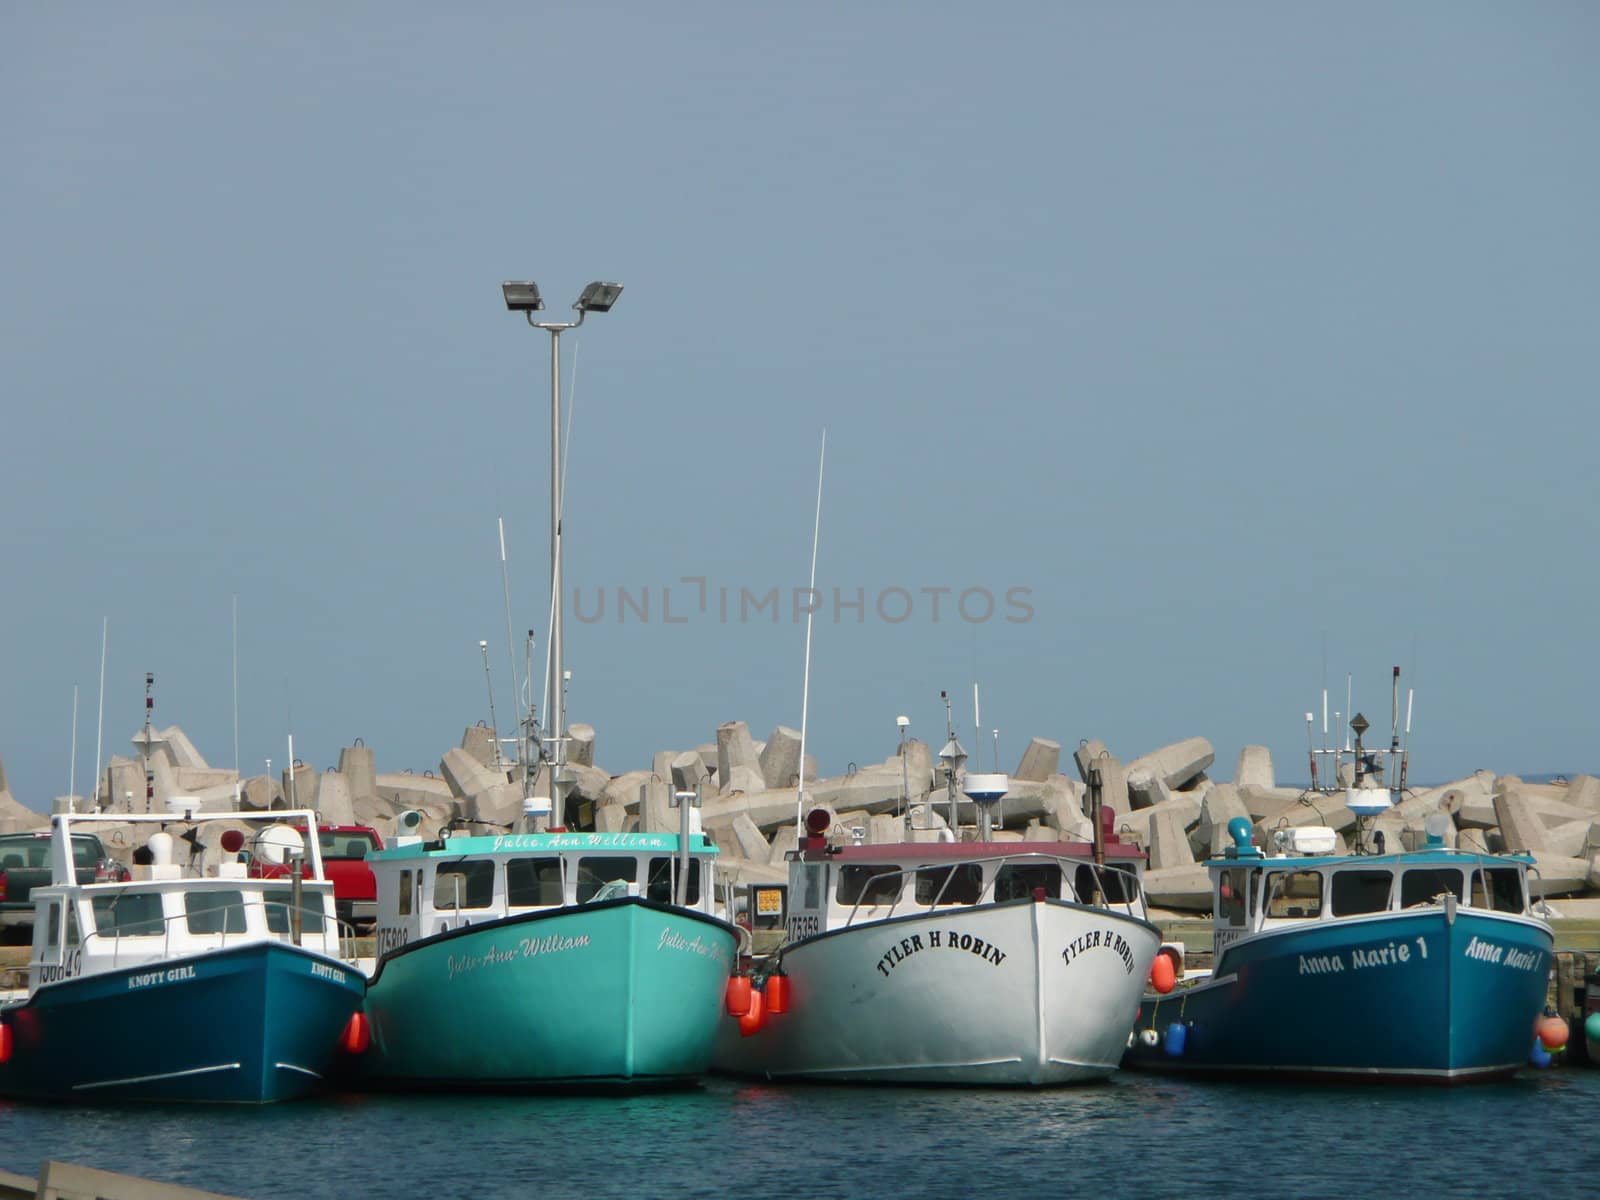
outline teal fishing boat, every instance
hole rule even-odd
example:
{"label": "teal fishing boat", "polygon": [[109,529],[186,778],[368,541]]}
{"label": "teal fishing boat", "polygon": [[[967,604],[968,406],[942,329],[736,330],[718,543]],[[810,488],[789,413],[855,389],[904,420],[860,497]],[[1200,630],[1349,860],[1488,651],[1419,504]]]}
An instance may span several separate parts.
{"label": "teal fishing boat", "polygon": [[378,961],[365,1001],[373,1042],[360,1067],[360,1081],[371,1087],[421,1089],[640,1089],[693,1083],[707,1068],[738,946],[738,929],[714,915],[714,846],[701,835],[547,832],[493,836],[461,836],[384,850],[369,857],[378,887]]}
{"label": "teal fishing boat", "polygon": [[[333,917],[332,887],[323,877],[314,838],[310,846],[279,819],[313,820],[312,813],[183,814],[174,815],[56,815],[52,824],[52,883],[33,889],[36,916],[27,1001],[0,1011],[0,1096],[114,1104],[128,1101],[265,1103],[296,1098],[319,1090],[365,1042],[365,1019],[359,1012],[365,977],[342,958],[343,945]],[[157,824],[183,830],[178,838],[161,828],[148,839],[149,863],[98,881],[82,882],[72,858],[72,828],[105,822]],[[214,822],[271,822],[256,845],[270,856],[293,858],[291,879],[251,878],[239,854],[248,839],[235,825],[221,834],[222,861],[207,864],[199,830]],[[188,865],[174,861],[175,846],[190,849]]]}
{"label": "teal fishing boat", "polygon": [[[1362,739],[1371,727],[1360,712],[1349,721],[1354,743],[1309,751],[1313,785],[1307,800],[1347,809],[1355,818],[1348,852],[1333,827],[1286,825],[1271,832],[1269,853],[1256,844],[1251,820],[1235,816],[1226,827],[1232,843],[1206,864],[1212,883],[1214,967],[1172,988],[1177,971],[1169,966],[1156,992],[1145,996],[1123,1066],[1142,1070],[1224,1077],[1333,1079],[1452,1084],[1507,1078],[1529,1062],[1553,958],[1554,938],[1530,881],[1531,857],[1447,845],[1456,830],[1447,807],[1427,812],[1420,830],[1383,831],[1378,821],[1404,801],[1407,753],[1401,742],[1398,666],[1392,675],[1390,747],[1368,751]],[[1319,757],[1331,767],[1319,777]],[[1418,832],[1426,840],[1406,849]]]}

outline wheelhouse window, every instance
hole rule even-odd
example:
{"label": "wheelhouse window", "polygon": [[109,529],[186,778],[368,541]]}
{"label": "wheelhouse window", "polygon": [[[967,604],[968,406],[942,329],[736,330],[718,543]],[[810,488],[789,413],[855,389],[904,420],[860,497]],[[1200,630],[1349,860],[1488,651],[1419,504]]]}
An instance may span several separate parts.
{"label": "wheelhouse window", "polygon": [[1442,867],[1438,868],[1411,868],[1401,875],[1401,907],[1431,903],[1444,894],[1451,894],[1459,899],[1462,895],[1463,875],[1461,868]]}
{"label": "wheelhouse window", "polygon": [[1217,887],[1216,912],[1230,927],[1242,927],[1247,923],[1248,915],[1249,887],[1248,872],[1243,868],[1230,868],[1219,873]]}
{"label": "wheelhouse window", "polygon": [[[269,931],[276,933],[290,933],[292,929],[293,889],[266,889],[263,894]],[[322,893],[302,890],[300,909],[302,933],[321,934],[324,929],[325,910]]]}
{"label": "wheelhouse window", "polygon": [[1332,876],[1330,890],[1331,911],[1335,917],[1380,912],[1388,910],[1393,884],[1393,872],[1388,870],[1366,869],[1348,869],[1335,872]]}
{"label": "wheelhouse window", "polygon": [[1126,904],[1137,900],[1139,888],[1137,877],[1130,868],[1111,864],[1096,865],[1085,863],[1079,866],[1074,874],[1073,881],[1076,898],[1082,903],[1090,903],[1097,894],[1103,903]]}
{"label": "wheelhouse window", "polygon": [[459,861],[440,865],[436,871],[433,906],[436,910],[451,909],[482,909],[490,907],[493,901],[495,862],[489,859]]}
{"label": "wheelhouse window", "polygon": [[242,892],[230,889],[224,890],[205,889],[183,893],[187,932],[198,935],[244,933],[246,926]]}
{"label": "wheelhouse window", "polygon": [[827,867],[820,865],[805,865],[801,872],[801,898],[798,907],[807,910],[815,910],[822,907]]}
{"label": "wheelhouse window", "polygon": [[97,896],[92,900],[97,934],[120,937],[160,935],[164,933],[165,921],[161,894],[157,892],[123,892],[110,896]]}
{"label": "wheelhouse window", "polygon": [[924,905],[970,905],[978,903],[982,889],[982,869],[977,863],[936,867],[924,867],[915,874],[915,902]]}
{"label": "wheelhouse window", "polygon": [[560,857],[509,859],[506,864],[507,904],[512,907],[544,907],[559,906],[564,900]]}
{"label": "wheelhouse window", "polygon": [[413,910],[413,872],[409,870],[404,870],[399,873],[399,883],[397,903],[397,915],[402,916],[410,915]]}
{"label": "wheelhouse window", "polygon": [[1472,891],[1471,904],[1475,907],[1504,912],[1520,913],[1525,911],[1521,872],[1514,868],[1491,868],[1474,870],[1472,877]]}
{"label": "wheelhouse window", "polygon": [[897,868],[884,865],[846,865],[841,868],[837,893],[838,903],[848,905],[872,905],[893,904],[900,898],[904,878]]}
{"label": "wheelhouse window", "polygon": [[580,857],[578,864],[576,899],[579,904],[593,899],[609,884],[615,883],[624,884],[638,882],[638,861],[635,857],[607,856]]}
{"label": "wheelhouse window", "polygon": [[994,898],[996,902],[1020,899],[1031,899],[1036,889],[1042,888],[1047,897],[1060,898],[1063,873],[1056,863],[1008,863],[1001,866],[995,875]]}
{"label": "wheelhouse window", "polygon": [[[672,857],[655,857],[649,860],[649,870],[646,895],[649,899],[664,903],[674,903],[674,874],[680,865],[679,860]],[[684,903],[692,905],[700,900],[700,864],[691,859],[687,879]]]}
{"label": "wheelhouse window", "polygon": [[60,944],[61,922],[61,907],[58,902],[52,901],[47,905],[48,919],[48,928],[46,944],[50,947],[56,947]]}
{"label": "wheelhouse window", "polygon": [[1320,917],[1322,905],[1322,876],[1316,871],[1289,872],[1275,871],[1268,873],[1266,883],[1266,914],[1268,918],[1287,918],[1306,919]]}

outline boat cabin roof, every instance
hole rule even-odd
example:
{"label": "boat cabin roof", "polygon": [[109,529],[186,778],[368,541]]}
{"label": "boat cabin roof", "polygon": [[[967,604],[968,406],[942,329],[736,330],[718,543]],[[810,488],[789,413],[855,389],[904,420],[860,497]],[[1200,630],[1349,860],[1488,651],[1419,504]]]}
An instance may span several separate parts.
{"label": "boat cabin roof", "polygon": [[1533,858],[1527,854],[1481,852],[1443,847],[1430,847],[1418,850],[1381,854],[1278,855],[1246,854],[1209,859],[1206,864],[1213,872],[1238,868],[1263,868],[1275,870],[1313,870],[1348,867],[1376,868],[1380,867],[1405,868],[1436,866],[1460,866],[1477,863],[1493,866],[1525,866],[1533,864]]}
{"label": "boat cabin roof", "polygon": [[[1050,858],[1094,860],[1093,843],[1081,841],[935,842],[930,841],[836,846],[822,845],[804,845],[794,854],[797,859],[807,862],[879,863],[890,864],[930,863],[947,860],[1015,858],[1031,855]],[[1146,860],[1146,853],[1134,844],[1107,841],[1104,846],[1104,857],[1109,862],[1136,862]]]}
{"label": "boat cabin roof", "polygon": [[[372,865],[400,860],[439,858],[482,857],[497,855],[540,853],[554,855],[608,851],[619,853],[643,854],[680,853],[680,835],[661,833],[591,833],[561,832],[452,837],[438,841],[394,846],[370,854],[366,861]],[[690,835],[688,850],[694,855],[717,855],[718,848],[702,834]]]}

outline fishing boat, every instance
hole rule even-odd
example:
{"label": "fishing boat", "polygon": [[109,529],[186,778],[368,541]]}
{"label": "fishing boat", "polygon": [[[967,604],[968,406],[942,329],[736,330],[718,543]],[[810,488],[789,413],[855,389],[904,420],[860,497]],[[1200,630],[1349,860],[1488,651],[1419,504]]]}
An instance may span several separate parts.
{"label": "fishing boat", "polygon": [[630,1090],[691,1084],[705,1073],[737,949],[738,931],[715,914],[715,846],[699,833],[659,834],[550,831],[459,837],[386,849],[369,857],[378,889],[378,961],[365,1002],[373,1039],[359,1078],[368,1086],[391,1088]]}
{"label": "fishing boat", "polygon": [[1161,937],[1146,915],[1140,882],[1145,854],[1115,839],[1112,809],[1098,808],[1095,842],[994,841],[988,813],[1008,788],[1005,775],[966,775],[963,787],[981,814],[974,840],[913,840],[870,846],[835,836],[827,809],[812,810],[799,848],[790,854],[785,940],[755,977],[730,982],[727,1006],[731,1017],[718,1039],[715,1070],[738,1076],[845,1083],[1047,1086],[1104,1078],[1117,1066]]}
{"label": "fishing boat", "polygon": [[1213,889],[1214,964],[1168,992],[1147,994],[1123,1064],[1132,1069],[1217,1076],[1326,1077],[1448,1084],[1505,1078],[1527,1063],[1545,998],[1554,942],[1551,927],[1536,914],[1527,883],[1531,857],[1456,849],[1445,843],[1454,823],[1444,810],[1426,816],[1420,845],[1389,847],[1373,819],[1400,801],[1405,757],[1398,735],[1398,672],[1396,668],[1394,735],[1387,752],[1364,749],[1365,720],[1358,712],[1350,723],[1356,739],[1348,748],[1312,752],[1335,755],[1334,770],[1321,778],[1345,788],[1336,793],[1358,818],[1350,853],[1342,852],[1333,828],[1312,826],[1274,830],[1268,848],[1256,846],[1251,821],[1238,816],[1227,824],[1232,845],[1207,864]]}
{"label": "fishing boat", "polygon": [[366,997],[374,1044],[359,1076],[367,1086],[424,1089],[633,1089],[691,1084],[705,1072],[740,931],[716,914],[716,848],[697,828],[698,794],[674,793],[681,820],[678,834],[571,830],[563,639],[563,469],[559,347],[561,333],[580,326],[588,313],[609,311],[623,288],[598,281],[584,288],[571,322],[536,322],[544,301],[531,281],[503,284],[505,305],[551,336],[551,624],[542,733],[530,703],[523,712],[518,764],[524,791],[520,827],[486,832],[480,821],[427,844],[413,837],[368,857],[377,886],[377,963]]}
{"label": "fishing boat", "polygon": [[[36,914],[26,1000],[0,1012],[0,1096],[86,1102],[163,1101],[264,1103],[301,1097],[321,1087],[364,1042],[363,975],[343,960],[331,884],[324,880],[318,846],[281,822],[315,828],[313,813],[197,813],[185,810],[171,814],[55,814],[51,830],[52,882],[33,890]],[[129,878],[82,883],[72,861],[73,830],[100,823],[157,825],[145,845],[149,862],[134,867]],[[251,878],[240,856],[247,838],[236,826],[220,833],[222,860],[206,869],[201,830],[222,821],[268,823],[254,843],[257,853],[294,864],[291,879]],[[175,849],[188,846],[189,864],[175,862]],[[166,828],[184,826],[177,839]]]}

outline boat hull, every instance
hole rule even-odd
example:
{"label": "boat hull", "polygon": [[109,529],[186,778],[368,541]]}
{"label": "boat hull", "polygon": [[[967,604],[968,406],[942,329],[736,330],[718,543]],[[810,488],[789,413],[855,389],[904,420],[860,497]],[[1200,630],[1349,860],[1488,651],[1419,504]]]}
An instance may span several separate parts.
{"label": "boat hull", "polygon": [[[1337,1077],[1405,1082],[1459,1083],[1509,1077],[1526,1063],[1544,1001],[1554,936],[1543,923],[1516,916],[1434,907],[1298,926],[1230,946],[1212,980],[1159,997],[1148,994],[1123,1065],[1134,1069],[1224,1076]],[[1175,1024],[1183,1026],[1181,1054],[1170,1052],[1168,1030]]]}
{"label": "boat hull", "polygon": [[769,1016],[760,1031],[744,1037],[735,1019],[724,1019],[713,1064],[717,1071],[740,1076],[855,1083],[1032,1086],[1065,1084],[1103,1078],[1116,1068],[1161,937],[1155,927],[1136,918],[1056,900],[1021,900],[897,918],[835,930],[792,944],[781,955],[791,997],[788,1012]]}
{"label": "boat hull", "polygon": [[3,1014],[11,1030],[11,1059],[0,1066],[0,1094],[25,1098],[117,1103],[129,1101],[266,1103],[298,1098],[320,1089],[339,1069],[341,1033],[360,1004],[366,982],[358,970],[279,941],[257,943],[79,977],[41,987],[28,1001]]}
{"label": "boat hull", "polygon": [[369,1087],[527,1090],[680,1086],[704,1075],[738,943],[734,926],[693,911],[632,897],[534,913],[463,927],[400,948],[385,957],[369,985],[366,1006],[374,1039],[359,1080]]}

